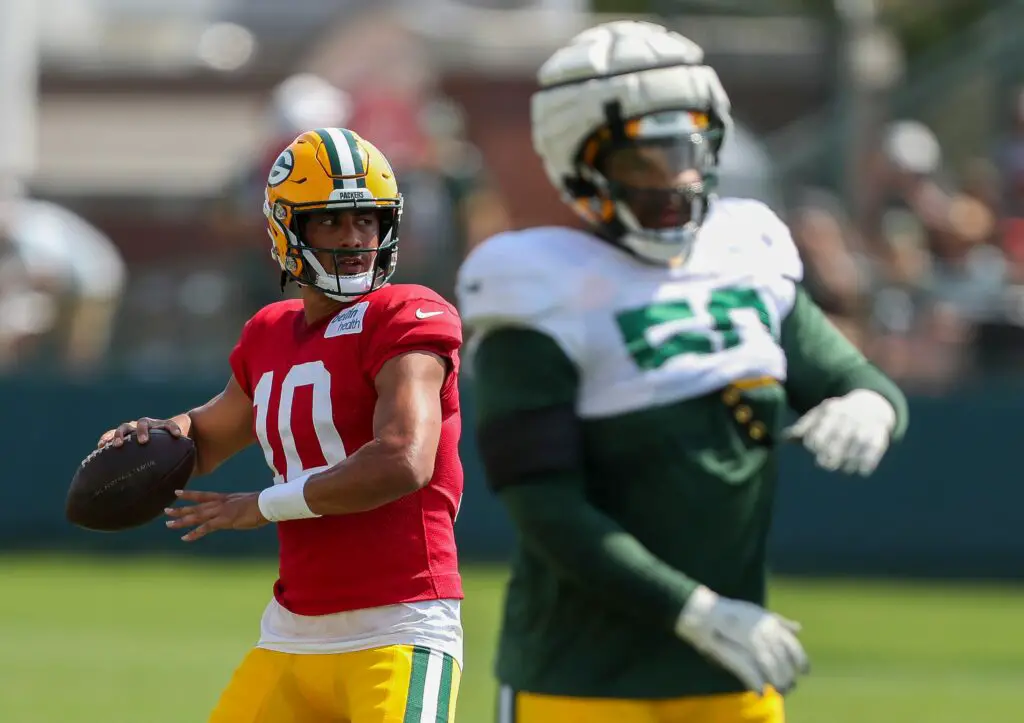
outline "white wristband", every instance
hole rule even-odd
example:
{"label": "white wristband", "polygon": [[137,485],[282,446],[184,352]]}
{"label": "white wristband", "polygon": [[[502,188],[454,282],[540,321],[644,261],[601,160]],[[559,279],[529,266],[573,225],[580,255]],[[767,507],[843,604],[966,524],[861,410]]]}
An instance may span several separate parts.
{"label": "white wristband", "polygon": [[304,486],[313,473],[308,473],[288,482],[264,489],[258,496],[258,505],[261,512],[266,519],[272,522],[320,517],[309,508],[304,496]]}

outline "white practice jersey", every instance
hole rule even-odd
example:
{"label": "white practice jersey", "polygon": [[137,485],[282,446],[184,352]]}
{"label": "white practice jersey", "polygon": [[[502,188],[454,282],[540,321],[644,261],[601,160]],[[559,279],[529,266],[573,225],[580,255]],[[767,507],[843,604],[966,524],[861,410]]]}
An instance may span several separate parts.
{"label": "white practice jersey", "polygon": [[580,370],[581,387],[577,402],[580,418],[602,418],[701,396],[739,380],[759,377],[786,378],[786,358],[779,344],[781,324],[794,305],[796,285],[802,277],[802,264],[787,227],[769,208],[756,200],[716,199],[686,263],[675,267],[652,266],[585,232],[564,227],[541,227],[498,234],[475,248],[459,271],[458,292],[462,321],[477,341],[491,330],[503,327],[533,328],[553,338]]}

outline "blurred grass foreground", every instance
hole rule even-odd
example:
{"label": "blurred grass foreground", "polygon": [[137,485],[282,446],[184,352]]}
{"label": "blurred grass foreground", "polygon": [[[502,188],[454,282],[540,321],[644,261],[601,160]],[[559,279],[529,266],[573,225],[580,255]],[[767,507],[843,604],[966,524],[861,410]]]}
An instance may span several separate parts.
{"label": "blurred grass foreground", "polygon": [[[20,555],[0,558],[4,594],[0,601],[0,719],[5,723],[49,723],[72,720],[81,723],[180,723],[204,721],[234,669],[258,635],[258,623],[275,575],[274,562],[206,562],[139,557],[117,561],[107,558]],[[803,622],[805,643],[812,657],[812,673],[790,697],[789,723],[982,723],[1018,720],[1024,695],[1024,633],[1024,589],[983,585],[780,579],[772,585],[772,607]],[[458,723],[491,723],[496,687],[491,670],[505,572],[498,566],[471,566],[465,570],[466,669],[458,709]]]}

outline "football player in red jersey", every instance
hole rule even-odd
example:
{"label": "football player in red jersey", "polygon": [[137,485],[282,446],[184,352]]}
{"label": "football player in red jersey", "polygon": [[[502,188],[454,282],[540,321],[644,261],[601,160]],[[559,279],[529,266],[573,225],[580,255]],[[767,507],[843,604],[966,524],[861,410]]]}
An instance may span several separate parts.
{"label": "football player in red jersey", "polygon": [[260,641],[240,665],[209,720],[214,723],[346,722],[351,723],[452,723],[461,671],[462,637],[459,602],[462,596],[453,529],[464,485],[458,447],[461,426],[457,379],[462,328],[456,310],[437,294],[421,286],[388,284],[396,263],[402,201],[392,169],[380,150],[348,129],[328,128],[303,133],[280,154],[269,175],[264,212],[283,280],[299,283],[301,299],[280,301],[262,309],[248,321],[230,358],[232,373],[224,390],[204,405],[168,420],[141,419],[105,433],[99,443],[120,445],[129,432],[145,443],[152,428],[190,436],[198,451],[196,475],[206,474],[255,440],[261,446],[276,483],[260,492],[233,494],[187,490],[178,495],[191,504],[167,510],[171,529],[191,529],[182,537],[189,542],[221,529],[250,529],[277,522],[281,570],[262,620]]}

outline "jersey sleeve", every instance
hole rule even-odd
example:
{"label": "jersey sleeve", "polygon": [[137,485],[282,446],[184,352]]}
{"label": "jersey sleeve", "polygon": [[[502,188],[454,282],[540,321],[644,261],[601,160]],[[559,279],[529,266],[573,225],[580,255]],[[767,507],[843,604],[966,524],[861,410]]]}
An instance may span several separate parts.
{"label": "jersey sleeve", "polygon": [[252,330],[254,319],[250,319],[243,327],[238,340],[229,355],[229,362],[235,380],[246,394],[252,399],[253,391],[250,375],[248,369],[248,360],[250,353]]}
{"label": "jersey sleeve", "polygon": [[846,339],[802,288],[797,287],[793,309],[782,324],[781,343],[787,359],[787,380],[785,384],[791,405],[797,412],[804,413],[829,398],[844,395],[857,389],[867,389],[877,392],[889,401],[896,412],[897,421],[893,433],[893,439],[901,439],[907,427],[909,413],[906,397],[893,381],[865,358],[857,348]]}
{"label": "jersey sleeve", "polygon": [[404,353],[420,351],[433,353],[447,360],[451,370],[457,373],[459,366],[459,350],[462,344],[462,327],[459,315],[456,309],[439,297],[421,297],[397,300],[382,312],[382,317],[375,323],[373,332],[369,337],[365,357],[367,366],[366,371],[371,379],[375,378],[387,361]]}
{"label": "jersey sleeve", "polygon": [[577,292],[579,284],[575,269],[583,260],[579,258],[560,258],[551,239],[545,238],[543,230],[533,230],[505,232],[492,237],[474,249],[460,268],[456,288],[460,312],[467,329],[479,338],[496,329],[517,328],[537,331],[554,340],[567,356],[581,366],[584,355],[583,328],[574,314],[572,298],[582,298]]}

